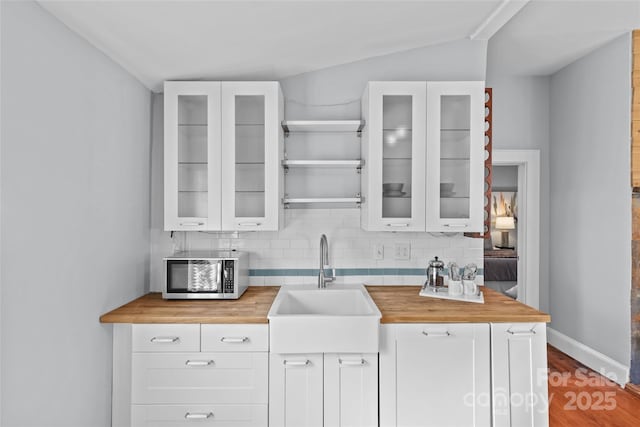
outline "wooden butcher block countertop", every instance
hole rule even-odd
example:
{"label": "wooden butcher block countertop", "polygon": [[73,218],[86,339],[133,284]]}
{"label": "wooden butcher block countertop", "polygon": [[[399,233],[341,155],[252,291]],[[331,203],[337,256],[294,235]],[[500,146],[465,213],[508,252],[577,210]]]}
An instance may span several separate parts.
{"label": "wooden butcher block countertop", "polygon": [[149,293],[100,317],[101,323],[210,323],[229,324],[252,323],[268,323],[267,314],[280,287],[249,287],[239,299],[235,300],[164,300],[161,293]]}
{"label": "wooden butcher block countertop", "polygon": [[[550,322],[550,316],[516,301],[490,289],[483,288],[485,303],[480,304],[437,299],[418,296],[420,286],[367,286],[368,291],[382,314],[381,323],[477,323]],[[268,323],[267,314],[280,287],[264,286],[266,287],[249,287],[239,300],[164,300],[160,293],[149,293],[100,317],[101,323],[217,323],[221,324],[258,323]]]}
{"label": "wooden butcher block countertop", "polygon": [[500,323],[523,322],[550,322],[549,315],[514,300],[496,291],[483,287],[484,304],[438,299],[418,296],[420,286],[367,286],[367,290],[382,314],[381,323]]}

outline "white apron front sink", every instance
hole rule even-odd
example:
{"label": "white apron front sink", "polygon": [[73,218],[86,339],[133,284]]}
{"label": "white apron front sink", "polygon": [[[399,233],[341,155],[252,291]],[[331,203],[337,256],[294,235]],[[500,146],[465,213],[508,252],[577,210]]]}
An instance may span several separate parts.
{"label": "white apron front sink", "polygon": [[363,285],[331,285],[324,289],[306,286],[282,286],[268,314],[270,326],[270,351],[276,353],[378,353],[380,312]]}

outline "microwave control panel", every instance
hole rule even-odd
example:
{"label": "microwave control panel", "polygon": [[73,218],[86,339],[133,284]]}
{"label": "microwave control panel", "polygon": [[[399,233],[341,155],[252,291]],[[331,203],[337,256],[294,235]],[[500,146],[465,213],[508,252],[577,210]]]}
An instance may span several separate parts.
{"label": "microwave control panel", "polygon": [[223,288],[223,293],[234,293],[235,289],[234,282],[234,262],[235,261],[231,260],[224,261]]}

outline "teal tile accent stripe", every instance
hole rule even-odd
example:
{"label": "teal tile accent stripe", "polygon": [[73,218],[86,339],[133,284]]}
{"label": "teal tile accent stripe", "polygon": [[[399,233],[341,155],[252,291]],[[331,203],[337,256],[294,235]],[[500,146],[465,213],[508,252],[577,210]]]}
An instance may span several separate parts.
{"label": "teal tile accent stripe", "polygon": [[[388,275],[393,276],[426,276],[426,269],[422,268],[336,268],[336,276],[384,276]],[[316,276],[320,273],[318,269],[249,269],[249,276],[269,277],[282,276]],[[478,269],[478,274],[483,276],[483,269]]]}

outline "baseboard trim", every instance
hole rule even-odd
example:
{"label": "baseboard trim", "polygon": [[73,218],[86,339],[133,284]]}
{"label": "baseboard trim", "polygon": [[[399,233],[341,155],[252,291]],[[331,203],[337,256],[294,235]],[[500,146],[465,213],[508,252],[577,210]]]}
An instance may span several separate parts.
{"label": "baseboard trim", "polygon": [[582,343],[549,327],[547,329],[547,339],[549,344],[557,348],[588,367],[612,380],[624,388],[629,380],[629,376],[630,368]]}

